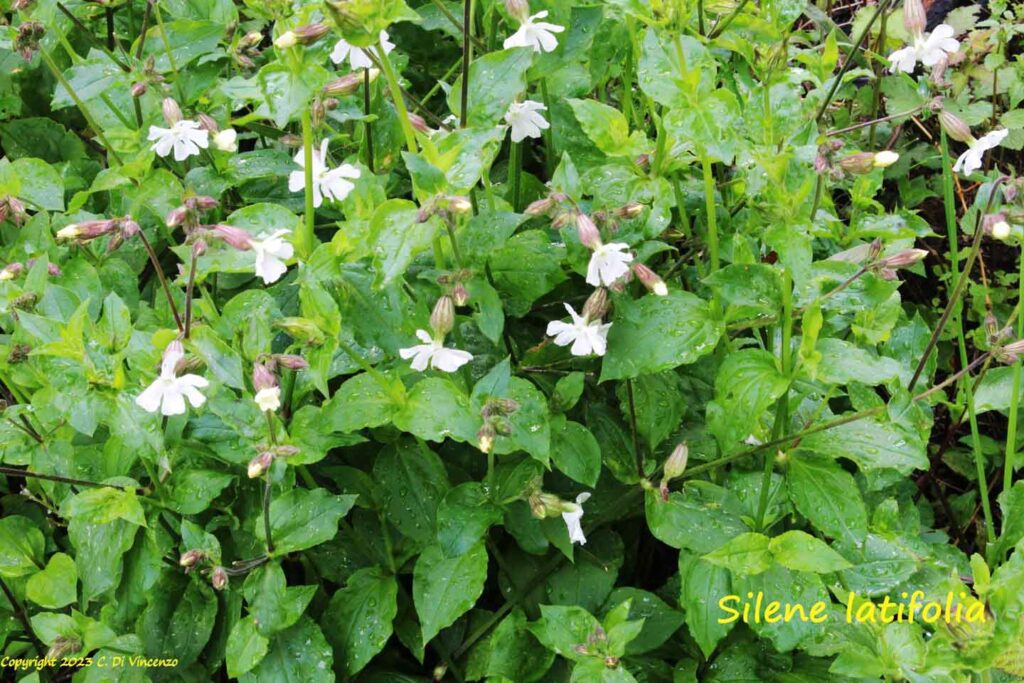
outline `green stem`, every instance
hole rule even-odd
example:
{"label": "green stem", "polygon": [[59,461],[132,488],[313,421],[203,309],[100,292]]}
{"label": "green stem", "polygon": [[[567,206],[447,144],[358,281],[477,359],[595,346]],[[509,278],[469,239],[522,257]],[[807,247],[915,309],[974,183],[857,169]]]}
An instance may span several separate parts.
{"label": "green stem", "polygon": [[404,102],[401,88],[389,57],[385,52],[381,43],[376,55],[383,69],[401,125],[405,139],[408,151],[414,155],[417,151],[417,145],[415,133],[408,116],[408,112]]}
{"label": "green stem", "polygon": [[518,213],[520,210],[520,196],[522,143],[510,142],[509,170],[511,182],[511,190],[510,201],[514,212]]}
{"label": "green stem", "polygon": [[314,229],[315,221],[315,214],[313,190],[313,137],[311,113],[309,107],[305,107],[302,112],[301,124],[302,126],[305,196],[304,222],[296,240],[299,253],[302,257],[307,257],[312,253],[315,239]]}
{"label": "green stem", "polygon": [[638,435],[635,404],[634,399],[633,384],[631,379],[626,380],[627,393],[630,415],[630,421],[632,436],[632,440],[635,456],[638,476],[641,481],[645,478],[644,463],[643,454],[640,447]]}
{"label": "green stem", "polygon": [[463,24],[462,81],[460,107],[460,127],[465,128],[468,120],[468,100],[470,84],[470,72],[472,27],[473,5],[473,0],[463,0],[464,12]]}
{"label": "green stem", "polygon": [[[782,374],[788,377],[790,372],[792,329],[793,324],[792,307],[792,277],[788,269],[783,269],[781,286],[782,306],[782,324],[781,345],[779,351],[780,366]],[[774,458],[772,452],[765,452],[764,456],[765,460],[755,528],[760,531],[764,529],[764,520],[767,509],[774,465]],[[788,427],[789,417],[789,391],[788,386],[776,403],[773,431],[773,440],[779,438]]]}
{"label": "green stem", "polygon": [[890,3],[890,0],[880,0],[874,12],[855,43],[851,45],[841,68],[836,76],[830,89],[822,103],[816,115],[815,120],[820,121],[826,112],[841,83],[845,74],[854,63],[853,56],[861,47],[868,36],[874,23]]}
{"label": "green stem", "polygon": [[[1003,480],[1003,492],[1011,489],[1016,457],[1016,437],[1022,370],[1022,361],[1018,358],[1014,363],[1013,370],[1013,381],[1011,399],[1009,410],[1007,434],[1006,438]],[[1017,317],[1017,339],[1024,338],[1024,246],[1019,257],[1019,267]]]}
{"label": "green stem", "polygon": [[178,70],[171,46],[164,26],[158,0],[151,3],[155,12],[158,28],[172,72],[175,78],[175,86],[183,103],[185,99]]}
{"label": "green stem", "polygon": [[171,311],[179,331],[184,332],[184,327],[169,287],[169,285],[162,267],[152,246],[144,232],[140,229],[137,233],[145,248],[159,280],[168,302]]}
{"label": "green stem", "polygon": [[89,126],[95,133],[109,153],[119,165],[123,165],[123,161],[105,138],[102,128],[98,126],[85,104],[78,95],[44,48],[40,46],[39,53],[42,59],[59,83],[63,86],[82,114]]}
{"label": "green stem", "polygon": [[701,156],[703,175],[707,224],[707,243],[710,260],[710,273],[714,273],[719,269],[718,238],[714,178],[712,172],[712,163],[707,155]]}
{"label": "green stem", "polygon": [[[364,126],[366,145],[366,160],[367,166],[371,174],[374,173],[374,156],[372,130],[372,121],[366,120]],[[365,116],[369,117],[371,113],[371,90],[370,69],[364,69],[363,91],[364,99],[364,112]]]}
{"label": "green stem", "polygon": [[[540,78],[540,86],[542,99],[548,114],[549,121],[549,125],[542,133],[545,146],[545,169],[549,178],[553,175],[557,160],[553,140],[553,125],[552,102],[548,90],[546,78]],[[626,117],[628,122],[629,118],[627,113]]]}

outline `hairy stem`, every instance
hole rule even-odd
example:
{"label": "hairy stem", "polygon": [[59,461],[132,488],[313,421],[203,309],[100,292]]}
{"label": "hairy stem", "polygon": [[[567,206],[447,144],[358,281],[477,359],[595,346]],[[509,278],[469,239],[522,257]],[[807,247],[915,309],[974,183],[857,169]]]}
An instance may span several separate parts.
{"label": "hairy stem", "polygon": [[304,180],[305,189],[304,196],[304,219],[301,230],[296,239],[299,253],[304,256],[311,254],[313,249],[315,237],[314,231],[315,221],[315,214],[313,189],[313,136],[311,110],[307,107],[303,109],[301,120],[303,144]]}
{"label": "hairy stem", "polygon": [[168,302],[171,311],[179,331],[184,333],[184,327],[169,287],[168,282],[162,267],[152,246],[142,229],[137,232],[145,248],[159,280]]}

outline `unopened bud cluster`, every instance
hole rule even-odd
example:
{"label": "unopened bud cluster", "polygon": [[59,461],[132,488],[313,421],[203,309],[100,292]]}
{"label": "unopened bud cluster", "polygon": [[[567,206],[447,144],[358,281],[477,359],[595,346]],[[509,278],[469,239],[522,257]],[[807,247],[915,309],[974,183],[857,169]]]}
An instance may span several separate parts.
{"label": "unopened bud cluster", "polygon": [[519,405],[515,400],[504,398],[493,398],[486,401],[481,411],[481,416],[483,420],[483,424],[477,435],[477,445],[480,451],[486,453],[492,452],[495,438],[499,435],[509,435],[512,431],[512,425],[508,417],[519,409]]}
{"label": "unopened bud cluster", "polygon": [[287,458],[297,454],[301,451],[297,447],[285,444],[281,444],[272,446],[263,450],[255,457],[250,461],[247,467],[247,476],[252,479],[260,477],[269,470],[275,460],[279,458]]}
{"label": "unopened bud cluster", "polygon": [[681,476],[685,471],[688,460],[688,446],[685,442],[681,442],[674,449],[665,463],[663,469],[663,475],[659,489],[662,500],[667,502],[669,495],[669,485],[672,480]]}

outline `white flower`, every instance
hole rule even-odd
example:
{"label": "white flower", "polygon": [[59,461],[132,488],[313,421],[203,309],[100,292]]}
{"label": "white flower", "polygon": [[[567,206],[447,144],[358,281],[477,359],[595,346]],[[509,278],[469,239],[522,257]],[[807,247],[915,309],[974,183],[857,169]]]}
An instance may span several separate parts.
{"label": "white flower", "polygon": [[546,109],[545,105],[530,99],[523,102],[513,102],[506,113],[504,119],[511,129],[511,138],[513,142],[521,142],[525,137],[536,138],[542,137],[542,130],[549,128],[549,124],[539,112]]}
{"label": "white flower", "polygon": [[[371,48],[364,49],[353,46],[343,39],[341,39],[335,45],[330,55],[331,61],[336,64],[343,62],[347,57],[352,69],[369,68],[373,66],[373,62],[368,54],[366,50]],[[394,49],[395,45],[388,40],[389,37],[387,31],[381,31],[379,35],[380,42],[383,46],[385,54],[389,54]]]}
{"label": "white flower", "polygon": [[884,150],[874,154],[873,165],[876,168],[886,168],[896,163],[899,159],[899,154],[890,150]]}
{"label": "white flower", "polygon": [[238,148],[237,141],[237,132],[232,128],[228,128],[216,133],[213,137],[213,144],[218,150],[226,152],[236,152]]}
{"label": "white flower", "polygon": [[554,342],[561,347],[572,343],[571,354],[577,356],[585,356],[593,353],[600,356],[605,354],[607,346],[606,342],[608,331],[612,323],[602,324],[600,320],[592,321],[577,314],[568,303],[564,303],[565,308],[573,320],[571,324],[560,321],[550,321],[547,327],[547,335],[555,337]]}
{"label": "white flower", "polygon": [[176,364],[185,355],[181,342],[175,341],[170,343],[163,354],[160,376],[136,398],[136,403],[145,410],[152,413],[159,410],[165,416],[181,415],[186,412],[185,399],[195,408],[199,407],[207,400],[198,389],[208,386],[208,381],[199,375],[188,374],[177,377],[175,371]]}
{"label": "white flower", "polygon": [[503,46],[506,50],[513,47],[531,47],[536,52],[550,52],[556,49],[558,42],[553,34],[564,32],[564,27],[541,21],[534,21],[538,19],[545,19],[548,15],[548,11],[542,11],[527,18],[516,32],[504,41]]}
{"label": "white flower", "polygon": [[960,42],[953,37],[955,31],[949,24],[939,24],[932,33],[927,35],[919,33],[913,36],[913,43],[892,53],[889,57],[892,71],[902,71],[909,74],[914,72],[918,61],[927,67],[935,66],[947,53],[955,53],[959,48]]}
{"label": "white flower", "polygon": [[191,156],[200,154],[200,148],[206,149],[209,144],[209,134],[207,130],[200,127],[198,122],[190,120],[181,120],[174,123],[169,129],[150,125],[148,139],[155,142],[151,147],[160,157],[167,157],[173,149],[175,160],[182,161]]}
{"label": "white flower", "polygon": [[419,371],[425,370],[429,364],[433,369],[449,372],[454,372],[473,358],[472,354],[461,350],[443,347],[443,339],[434,339],[427,331],[420,329],[416,331],[416,337],[424,343],[399,350],[400,358],[407,359],[413,358],[411,365],[412,369]]}
{"label": "white flower", "polygon": [[1005,240],[1011,235],[1011,227],[1007,221],[1001,220],[994,224],[991,229],[991,236],[996,239]]}
{"label": "white flower", "polygon": [[629,268],[628,264],[633,260],[633,255],[627,251],[629,245],[622,243],[611,243],[598,246],[592,254],[588,267],[586,282],[593,286],[610,285],[628,272]]}
{"label": "white flower", "polygon": [[250,245],[255,254],[255,273],[257,277],[261,277],[265,284],[270,284],[280,279],[288,269],[283,261],[292,258],[294,251],[293,244],[281,238],[292,231],[285,229],[276,231],[268,236],[264,233],[259,234],[256,239],[250,239]]}
{"label": "white flower", "polygon": [[[324,196],[336,201],[343,201],[355,186],[349,179],[359,178],[361,173],[358,167],[345,163],[335,169],[328,169],[326,165],[326,156],[329,142],[326,138],[322,142],[319,150],[312,150],[313,172],[312,170],[314,207],[319,208],[323,202]],[[289,192],[305,191],[305,174],[304,170],[290,172],[289,181]],[[293,160],[304,169],[304,151],[300,149]]]}
{"label": "white flower", "polygon": [[954,173],[962,171],[967,177],[982,166],[982,159],[985,152],[998,146],[1007,136],[1009,131],[1005,128],[989,132],[980,139],[975,139],[969,143],[969,149],[959,156],[953,168]]}
{"label": "white flower", "polygon": [[261,411],[277,411],[280,407],[280,387],[276,386],[259,390],[254,398]]}
{"label": "white flower", "polygon": [[580,521],[584,513],[582,506],[592,495],[588,492],[583,492],[576,497],[575,504],[566,504],[573,509],[562,513],[562,517],[566,525],[571,543],[578,543],[581,545],[586,545],[586,539],[581,526]]}

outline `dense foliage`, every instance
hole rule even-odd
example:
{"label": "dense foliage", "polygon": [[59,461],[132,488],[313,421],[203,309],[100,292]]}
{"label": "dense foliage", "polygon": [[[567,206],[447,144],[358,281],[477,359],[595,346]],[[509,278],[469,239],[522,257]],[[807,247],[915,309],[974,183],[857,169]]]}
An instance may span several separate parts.
{"label": "dense foliage", "polygon": [[[1024,10],[999,0],[929,16],[918,0],[873,5],[739,0],[418,0],[5,0],[0,45],[0,399],[0,642],[4,680],[480,681],[998,681],[1024,674],[1024,483],[1014,482],[1020,456],[1024,185],[1015,175],[1024,141]],[[722,598],[822,605],[826,619],[723,621]],[[975,621],[928,620],[920,605],[947,599]],[[919,608],[869,619],[873,605],[914,595]]]}

